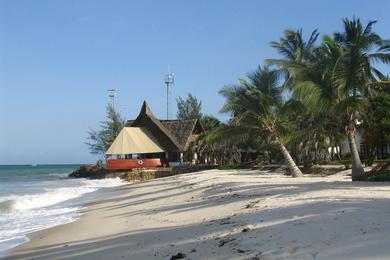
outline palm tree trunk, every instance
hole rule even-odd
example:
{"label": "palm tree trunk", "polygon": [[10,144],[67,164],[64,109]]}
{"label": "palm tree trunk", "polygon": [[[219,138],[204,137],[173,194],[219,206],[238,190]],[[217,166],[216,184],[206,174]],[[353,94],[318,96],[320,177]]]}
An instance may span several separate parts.
{"label": "palm tree trunk", "polygon": [[359,154],[357,147],[354,131],[348,131],[347,136],[348,134],[348,141],[351,154],[352,164],[352,180],[354,181],[358,180],[362,180],[365,174],[362,163],[361,162]]}
{"label": "palm tree trunk", "polygon": [[289,152],[281,141],[278,140],[279,145],[283,156],[287,162],[292,175],[292,177],[299,177],[303,176],[302,172],[301,171],[296,164],[291,156]]}

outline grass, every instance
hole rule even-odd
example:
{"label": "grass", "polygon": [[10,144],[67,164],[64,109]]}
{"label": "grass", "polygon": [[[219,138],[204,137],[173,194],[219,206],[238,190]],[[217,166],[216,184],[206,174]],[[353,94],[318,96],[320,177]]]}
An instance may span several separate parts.
{"label": "grass", "polygon": [[390,171],[388,170],[386,171],[385,171],[381,173],[371,176],[367,176],[367,181],[379,182],[390,181]]}
{"label": "grass", "polygon": [[342,171],[345,169],[335,168],[324,168],[316,166],[312,166],[311,168],[305,169],[301,169],[304,174],[308,174],[313,176],[324,177],[335,174],[338,172]]}
{"label": "grass", "polygon": [[[245,167],[241,164],[233,164],[231,165],[223,165],[218,167],[219,170],[225,170],[240,169],[244,169]],[[248,168],[247,166],[246,168]]]}

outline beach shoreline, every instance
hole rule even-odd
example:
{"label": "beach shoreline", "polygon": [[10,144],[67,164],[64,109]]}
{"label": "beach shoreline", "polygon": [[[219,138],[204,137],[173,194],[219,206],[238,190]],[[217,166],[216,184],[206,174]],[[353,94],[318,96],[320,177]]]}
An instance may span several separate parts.
{"label": "beach shoreline", "polygon": [[96,200],[82,209],[80,218],[73,222],[33,233],[29,236],[30,241],[11,250],[5,259],[157,259],[168,259],[180,253],[192,259],[299,259],[355,259],[382,258],[390,255],[390,249],[385,245],[390,237],[390,183],[351,182],[350,178],[344,174],[338,174],[326,177],[313,177],[293,178],[277,173],[269,173],[252,170],[234,170],[228,171],[210,170],[208,171],[178,175],[110,188],[100,193]]}

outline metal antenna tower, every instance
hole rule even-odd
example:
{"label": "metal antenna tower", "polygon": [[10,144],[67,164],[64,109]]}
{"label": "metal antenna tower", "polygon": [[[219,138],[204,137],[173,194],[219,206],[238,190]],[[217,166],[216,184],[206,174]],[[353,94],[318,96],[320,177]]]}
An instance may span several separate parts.
{"label": "metal antenna tower", "polygon": [[169,119],[169,90],[172,85],[173,85],[174,81],[174,73],[171,73],[169,72],[165,75],[164,82],[166,85],[166,93],[167,97],[166,104],[166,117],[168,121]]}
{"label": "metal antenna tower", "polygon": [[115,103],[115,99],[116,93],[115,89],[110,89],[108,90],[107,91],[107,96],[109,97],[110,101],[110,105],[114,108]]}

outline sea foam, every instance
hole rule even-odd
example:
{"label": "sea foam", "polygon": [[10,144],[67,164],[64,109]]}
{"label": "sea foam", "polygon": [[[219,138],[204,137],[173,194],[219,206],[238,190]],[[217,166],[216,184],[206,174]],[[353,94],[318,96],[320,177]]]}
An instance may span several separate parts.
{"label": "sea foam", "polygon": [[[70,187],[45,188],[43,192],[35,194],[21,195],[11,195],[0,198],[0,251],[6,250],[28,241],[26,234],[32,232],[71,222],[79,217],[79,210],[81,206],[81,202],[76,200],[85,194],[93,192],[101,188],[113,187],[121,185],[124,183],[118,178],[114,179],[90,180],[80,179],[77,184]],[[64,186],[71,180],[73,185],[75,180],[67,179],[69,180],[58,180],[64,182]]]}

